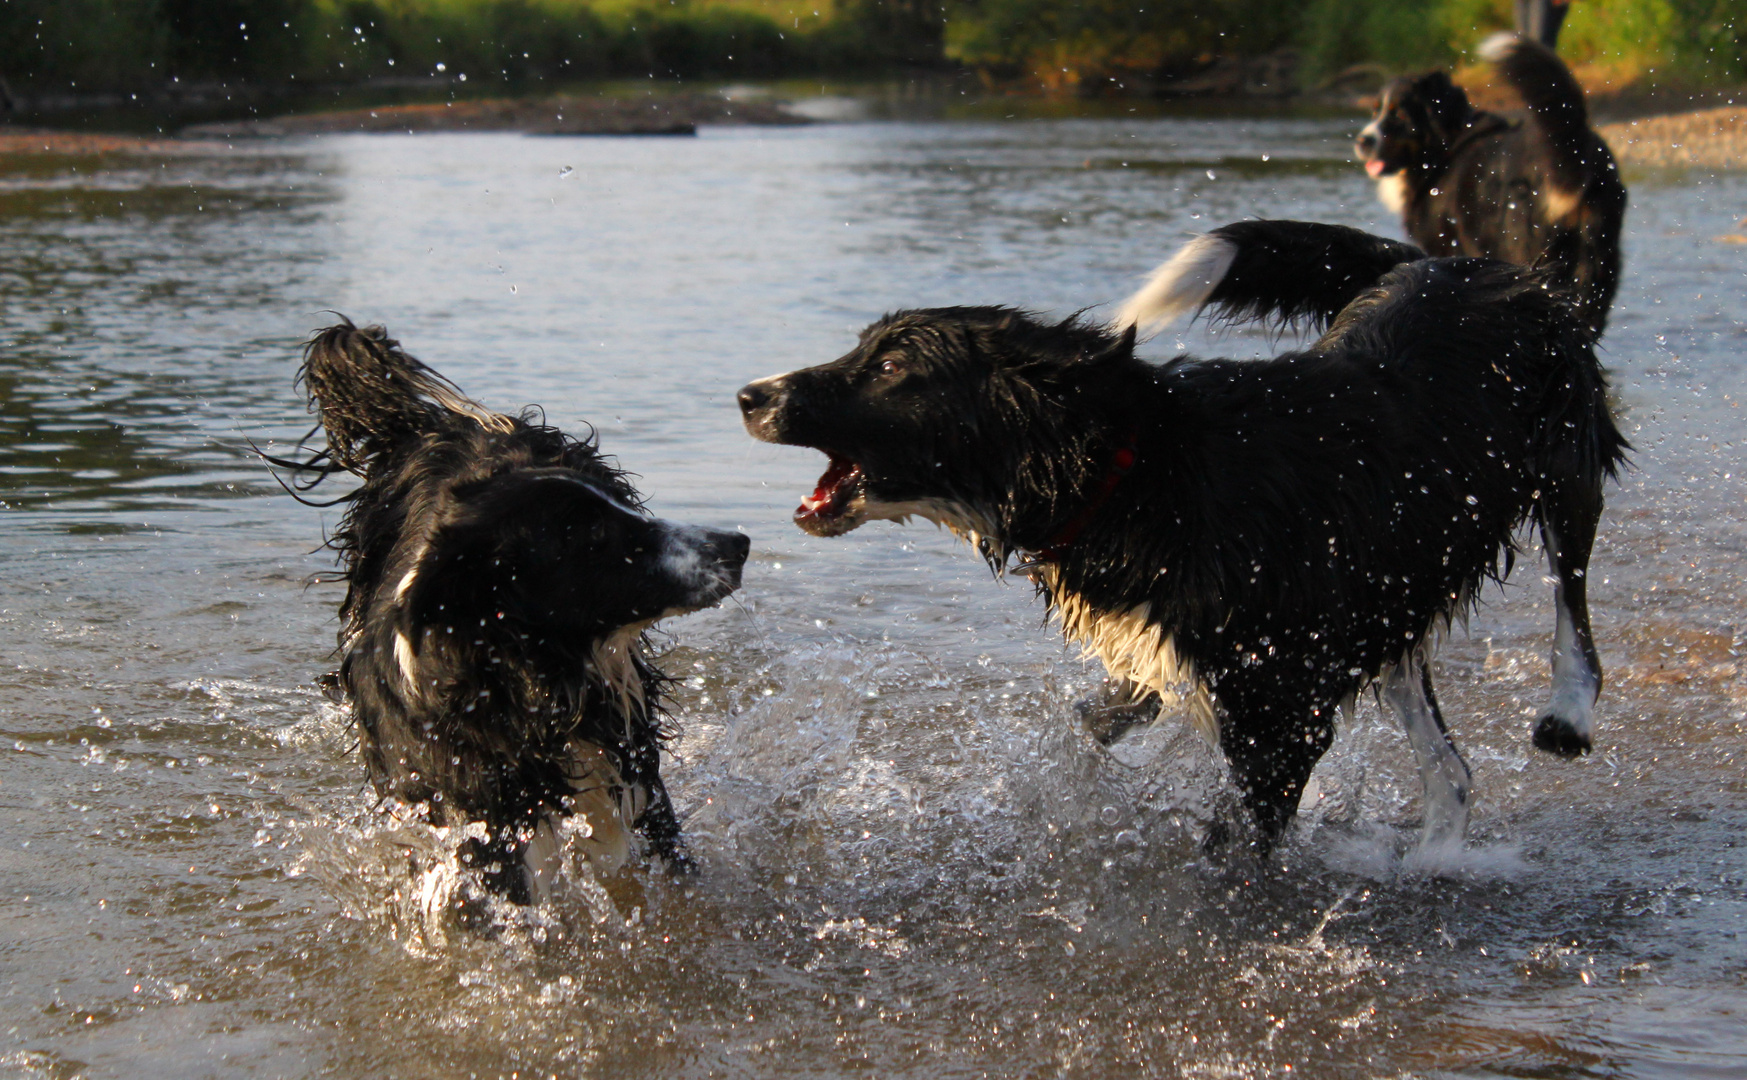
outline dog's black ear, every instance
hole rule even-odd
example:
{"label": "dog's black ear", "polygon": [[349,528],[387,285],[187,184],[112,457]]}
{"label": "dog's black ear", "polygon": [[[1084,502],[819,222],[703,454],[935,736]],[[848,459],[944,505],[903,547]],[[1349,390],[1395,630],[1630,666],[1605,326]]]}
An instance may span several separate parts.
{"label": "dog's black ear", "polygon": [[1433,71],[1420,78],[1416,87],[1427,106],[1429,120],[1446,143],[1453,143],[1471,118],[1473,110],[1465,90],[1453,82],[1445,71]]}
{"label": "dog's black ear", "polygon": [[1137,337],[1137,324],[1129,323],[1118,338],[1106,348],[1087,357],[1086,363],[1100,365],[1114,361],[1125,361],[1133,358]]}

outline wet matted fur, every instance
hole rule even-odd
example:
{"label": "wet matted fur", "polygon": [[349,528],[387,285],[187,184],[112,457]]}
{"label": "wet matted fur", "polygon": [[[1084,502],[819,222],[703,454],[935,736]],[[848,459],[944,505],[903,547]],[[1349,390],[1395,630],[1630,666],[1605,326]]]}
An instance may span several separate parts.
{"label": "wet matted fur", "polygon": [[1386,205],[1402,216],[1407,235],[1433,255],[1475,255],[1546,267],[1577,296],[1585,325],[1598,337],[1605,327],[1620,270],[1620,234],[1628,196],[1609,148],[1589,126],[1582,89],[1559,58],[1545,47],[1506,33],[1487,41],[1480,50],[1529,106],[1527,118],[1516,120],[1472,108],[1466,93],[1441,71],[1395,79],[1383,89],[1374,118],[1358,135],[1355,146]]}
{"label": "wet matted fur", "polygon": [[631,829],[643,835],[653,853],[671,862],[681,859],[680,828],[659,773],[664,679],[649,661],[644,630],[658,618],[715,604],[737,587],[749,544],[745,535],[671,524],[648,516],[626,475],[600,454],[592,435],[579,440],[541,422],[537,409],[517,417],[491,412],[401,349],[382,329],[342,323],[314,335],[299,373],[327,444],[298,459],[268,459],[291,472],[301,493],[342,470],[362,478],[328,544],[337,552],[348,590],[340,609],[341,689],[354,714],[369,775],[377,793],[424,809],[436,824],[485,823],[489,838],[466,847],[493,887],[520,902],[541,896],[556,865],[556,824],[571,816],[587,821],[583,850],[606,873],[631,856]]}
{"label": "wet matted fur", "polygon": [[1427,786],[1426,838],[1460,838],[1467,816],[1468,770],[1443,731],[1426,665],[1440,630],[1467,610],[1482,583],[1509,573],[1515,529],[1531,518],[1543,528],[1559,580],[1560,627],[1553,703],[1534,728],[1537,745],[1566,754],[1586,751],[1600,671],[1588,633],[1583,574],[1608,478],[1625,448],[1607,409],[1604,378],[1573,309],[1536,272],[1489,259],[1418,259],[1418,251],[1352,230],[1292,222],[1245,222],[1214,256],[1218,271],[1198,298],[1235,317],[1299,316],[1331,326],[1311,347],[1269,360],[1138,360],[1132,323],[1122,335],[1075,319],[1051,325],[1012,308],[984,307],[901,311],[870,326],[850,354],[827,364],[753,382],[739,393],[745,424],[756,439],[823,450],[829,468],[794,516],[804,530],[829,537],[874,519],[928,518],[972,540],[998,571],[1018,556],[1070,638],[1083,642],[1114,675],[1182,700],[1223,749],[1266,846],[1289,824],[1312,767],[1331,742],[1336,710],[1362,689],[1376,684],[1408,723]]}

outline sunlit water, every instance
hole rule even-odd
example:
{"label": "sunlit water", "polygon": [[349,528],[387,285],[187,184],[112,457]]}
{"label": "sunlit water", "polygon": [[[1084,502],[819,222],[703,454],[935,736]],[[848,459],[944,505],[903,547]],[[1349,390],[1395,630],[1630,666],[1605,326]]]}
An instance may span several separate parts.
{"label": "sunlit water", "polygon": [[[1591,579],[1607,685],[1597,754],[1569,764],[1533,752],[1526,732],[1546,687],[1551,594],[1534,554],[1446,648],[1438,670],[1453,727],[1476,772],[1473,851],[1429,871],[1411,856],[1418,792],[1404,738],[1365,706],[1319,772],[1303,827],[1269,867],[1206,859],[1197,842],[1223,782],[1211,754],[1182,723],[1165,721],[1104,752],[1077,730],[1071,706],[1098,678],[1046,629],[1026,587],[994,583],[978,559],[929,527],[878,524],[836,541],[805,538],[787,518],[823,464],[815,453],[752,444],[740,430],[731,394],[749,378],[838,356],[865,322],[897,306],[1002,301],[1062,313],[1116,299],[1190,232],[1246,215],[1296,216],[1396,231],[1345,154],[1350,123],[1053,120],[708,131],[695,140],[343,137],[169,160],[11,161],[0,183],[0,486],[6,542],[0,557],[0,1064],[27,1076],[899,1076],[1724,1077],[1747,1071],[1747,778],[1743,772],[1742,574],[1747,564],[1740,402],[1747,389],[1741,302],[1747,247],[1716,242],[1747,209],[1747,177],[1635,176],[1626,275],[1607,348],[1635,466],[1611,492]],[[286,498],[249,454],[247,439],[284,446],[309,423],[291,386],[299,342],[328,309],[379,322],[491,406],[542,403],[561,425],[594,424],[666,516],[747,530],[755,548],[740,603],[673,623],[664,645],[683,732],[668,770],[699,870],[595,885],[580,872],[568,898],[478,935],[426,918],[403,853],[432,839],[374,814],[346,722],[310,685],[331,661],[338,587],[306,582],[329,562],[315,547],[335,517]]]}

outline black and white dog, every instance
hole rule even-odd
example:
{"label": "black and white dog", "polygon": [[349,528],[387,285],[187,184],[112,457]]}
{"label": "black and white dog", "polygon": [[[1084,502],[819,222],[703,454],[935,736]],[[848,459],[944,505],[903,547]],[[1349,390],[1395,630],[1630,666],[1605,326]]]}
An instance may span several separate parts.
{"label": "black and white dog", "polygon": [[[1626,447],[1607,410],[1604,376],[1575,313],[1538,272],[1481,258],[1425,259],[1416,249],[1341,227],[1255,220],[1199,238],[1177,261],[1176,286],[1128,309],[1122,334],[1075,319],[1052,325],[1006,307],[946,308],[899,312],[870,326],[852,351],[834,362],[756,381],[738,394],[746,426],[755,439],[823,450],[830,464],[794,519],[815,536],[841,535],[872,519],[928,518],[971,540],[999,572],[1017,554],[1070,637],[1101,658],[1110,673],[1179,702],[1224,751],[1265,848],[1288,826],[1313,766],[1331,743],[1337,708],[1375,684],[1406,724],[1426,786],[1425,841],[1459,840],[1466,826],[1469,771],[1443,729],[1428,666],[1441,630],[1467,610],[1481,585],[1510,571],[1514,531],[1528,519],[1539,523],[1559,582],[1553,701],[1534,727],[1535,745],[1566,756],[1587,751],[1601,675],[1588,627],[1584,575],[1603,492]],[[1311,347],[1267,361],[1175,359],[1158,366],[1135,358],[1135,323],[1205,304],[1231,318],[1305,318],[1328,328]]]}
{"label": "black and white dog", "polygon": [[329,545],[337,551],[348,590],[341,608],[339,686],[354,713],[371,782],[378,794],[423,809],[435,825],[483,822],[489,834],[462,850],[495,890],[522,903],[546,894],[558,861],[557,825],[566,817],[583,819],[581,849],[601,873],[611,873],[632,856],[632,830],[642,833],[653,853],[673,863],[681,858],[679,825],[659,775],[664,677],[648,661],[644,632],[656,619],[716,604],[737,588],[750,543],[745,535],[678,525],[650,517],[624,474],[600,454],[592,437],[579,440],[543,423],[535,409],[515,418],[487,410],[401,349],[380,327],[357,328],[348,322],[321,331],[308,343],[299,377],[325,430],[326,446],[300,459],[268,458],[295,475],[301,493],[338,471],[362,478]]}
{"label": "black and white dog", "polygon": [[1472,107],[1465,92],[1442,71],[1395,79],[1383,89],[1374,118],[1358,135],[1355,146],[1384,203],[1402,216],[1407,235],[1433,255],[1474,255],[1548,267],[1578,297],[1584,322],[1597,337],[1603,331],[1620,274],[1620,235],[1628,195],[1608,146],[1589,126],[1583,92],[1567,68],[1549,48],[1510,34],[1499,34],[1484,43],[1480,51],[1528,104],[1528,119],[1516,121]]}

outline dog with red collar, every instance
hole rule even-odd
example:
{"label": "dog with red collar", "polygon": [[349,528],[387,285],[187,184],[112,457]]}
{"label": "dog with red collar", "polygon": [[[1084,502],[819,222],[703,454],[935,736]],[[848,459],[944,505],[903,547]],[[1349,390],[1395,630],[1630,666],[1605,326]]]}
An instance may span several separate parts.
{"label": "dog with red collar", "polygon": [[[1416,249],[1343,227],[1259,220],[1228,226],[1193,243],[1158,287],[1124,309],[1120,331],[1072,318],[1055,324],[1007,307],[906,310],[875,322],[840,360],[752,382],[738,393],[745,426],[755,439],[824,451],[829,467],[793,517],[807,533],[835,537],[872,520],[930,519],[971,541],[995,569],[1027,572],[1068,636],[1102,660],[1112,677],[1145,687],[1194,720],[1223,749],[1263,850],[1288,828],[1311,770],[1332,741],[1336,711],[1373,685],[1397,708],[1419,755],[1426,791],[1425,842],[1461,842],[1468,814],[1469,772],[1443,728],[1428,664],[1443,628],[1466,611],[1483,583],[1508,574],[1516,528],[1537,521],[1553,554],[1561,616],[1553,703],[1534,729],[1536,744],[1566,756],[1587,751],[1600,672],[1588,628],[1583,579],[1603,492],[1626,447],[1607,409],[1604,377],[1573,307],[1537,272],[1489,259],[1429,259]],[[1311,347],[1266,360],[1139,359],[1136,326],[1203,304],[1231,318],[1296,318],[1328,328]]]}

